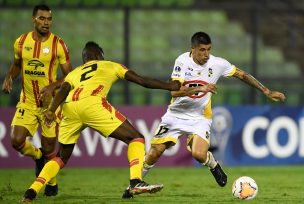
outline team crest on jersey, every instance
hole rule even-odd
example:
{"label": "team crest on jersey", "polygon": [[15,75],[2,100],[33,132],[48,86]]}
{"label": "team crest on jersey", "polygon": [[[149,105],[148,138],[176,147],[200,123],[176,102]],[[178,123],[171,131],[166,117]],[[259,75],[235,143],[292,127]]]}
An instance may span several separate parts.
{"label": "team crest on jersey", "polygon": [[38,60],[31,60],[26,64],[29,66],[33,66],[35,70],[39,67],[44,67],[44,64]]}
{"label": "team crest on jersey", "polygon": [[213,72],[212,68],[209,68],[208,71],[208,77],[212,77],[213,73]]}
{"label": "team crest on jersey", "polygon": [[210,132],[206,131],[205,137],[207,138],[205,139],[209,139],[210,137]]}
{"label": "team crest on jersey", "polygon": [[42,49],[42,53],[46,55],[50,52],[50,48],[48,47],[43,47]]}
{"label": "team crest on jersey", "polygon": [[27,75],[39,77],[45,77],[46,75],[44,71],[42,70],[37,70],[38,67],[44,67],[44,64],[38,60],[30,60],[27,64],[27,66],[32,67],[34,67],[34,70],[30,70],[26,69],[25,68],[24,73]]}
{"label": "team crest on jersey", "polygon": [[[184,84],[185,86],[190,87],[204,86],[204,85],[208,84],[207,82],[200,80],[193,80],[189,81],[185,81]],[[199,92],[199,93],[189,96],[189,97],[194,99],[196,98],[200,98],[204,97],[207,93],[208,92]]]}
{"label": "team crest on jersey", "polygon": [[32,48],[33,47],[25,46],[24,49],[28,51],[30,51]]}

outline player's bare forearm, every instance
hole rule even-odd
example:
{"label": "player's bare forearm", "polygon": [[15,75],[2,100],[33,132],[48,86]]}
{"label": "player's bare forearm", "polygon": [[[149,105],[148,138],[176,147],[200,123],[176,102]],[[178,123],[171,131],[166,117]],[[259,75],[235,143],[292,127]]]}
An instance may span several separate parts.
{"label": "player's bare forearm", "polygon": [[5,78],[12,78],[13,81],[20,73],[21,69],[21,61],[19,60],[14,60],[13,64],[10,67],[7,73]]}
{"label": "player's bare forearm", "polygon": [[66,98],[68,95],[71,88],[70,84],[66,82],[64,82],[61,86],[61,87],[57,93],[56,94],[53,101],[52,102],[49,108],[49,109],[51,112],[55,112],[56,110],[59,106]]}
{"label": "player's bare forearm", "polygon": [[125,79],[129,81],[133,82],[144,87],[152,89],[162,89],[171,91],[175,91],[180,89],[181,85],[181,83],[177,81],[164,82],[159,80],[141,76],[136,74],[134,71],[128,70],[125,75]]}
{"label": "player's bare forearm", "polygon": [[216,94],[217,88],[215,84],[207,84],[203,86],[193,87],[189,87],[183,86],[177,91],[172,91],[171,93],[172,97],[177,97],[190,96],[197,93],[204,92],[210,92]]}
{"label": "player's bare forearm", "polygon": [[274,101],[285,101],[286,98],[284,94],[280,92],[276,91],[271,91],[260,82],[251,75],[248,73],[244,71],[237,68],[236,71],[233,76],[240,79],[241,80],[251,86],[259,90],[270,99]]}
{"label": "player's bare forearm", "polygon": [[63,83],[66,76],[71,70],[71,64],[69,63],[65,63],[67,64],[61,65],[61,68],[63,76],[56,81],[52,83],[47,86],[43,87],[40,92],[40,97],[43,101],[43,98],[50,98],[53,94],[55,90],[60,88],[62,83]]}
{"label": "player's bare forearm", "polygon": [[139,84],[142,85],[144,87],[152,89],[163,89],[171,91],[178,90],[180,88],[181,84],[177,81],[164,82],[159,80],[146,77],[143,77],[142,83]]}
{"label": "player's bare forearm", "polygon": [[63,83],[65,78],[68,74],[68,73],[72,71],[72,67],[70,62],[69,61],[64,64],[62,64],[60,65],[62,73],[63,76],[60,78],[55,82],[53,82],[55,89],[56,89],[60,88],[62,83]]}
{"label": "player's bare forearm", "polygon": [[65,78],[72,70],[72,66],[70,62],[71,61],[68,61],[64,64],[62,64],[60,65],[62,73],[62,77],[61,78],[57,80],[56,84],[56,88],[60,88],[61,84],[63,83]]}
{"label": "player's bare forearm", "polygon": [[21,68],[21,60],[19,59],[15,59],[7,74],[7,76],[13,77],[11,78],[14,79],[20,74]]}
{"label": "player's bare forearm", "polygon": [[240,69],[236,68],[236,71],[233,76],[240,79],[241,80],[247,84],[259,90],[263,93],[267,92],[268,91],[270,90],[266,87],[260,82],[251,75],[248,73]]}
{"label": "player's bare forearm", "polygon": [[21,70],[21,64],[20,60],[14,60],[14,62],[10,67],[6,75],[2,85],[2,91],[7,94],[9,94],[11,92],[13,84],[13,80],[18,76]]}
{"label": "player's bare forearm", "polygon": [[64,81],[64,78],[66,77],[63,77],[57,80],[57,81],[52,83],[51,85],[52,85],[54,90],[59,89]]}
{"label": "player's bare forearm", "polygon": [[63,76],[56,81],[50,84],[49,86],[52,92],[56,90],[57,89],[59,89],[64,81],[64,80],[67,75],[72,69],[70,62],[66,62],[68,63],[62,64],[60,65]]}
{"label": "player's bare forearm", "polygon": [[190,96],[194,94],[198,93],[197,88],[198,87],[189,87],[191,88],[184,86],[183,86],[179,89],[181,90],[175,91],[171,91],[172,98],[173,97],[179,97]]}

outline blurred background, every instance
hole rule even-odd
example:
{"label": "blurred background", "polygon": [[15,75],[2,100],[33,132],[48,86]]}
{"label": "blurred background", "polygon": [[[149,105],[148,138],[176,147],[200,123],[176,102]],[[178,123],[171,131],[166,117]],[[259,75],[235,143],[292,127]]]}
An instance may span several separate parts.
{"label": "blurred background", "polygon": [[[212,54],[223,57],[240,68],[251,73],[272,89],[280,90],[287,95],[286,105],[295,106],[303,104],[304,100],[303,82],[304,64],[303,50],[304,46],[304,31],[303,27],[304,19],[304,0],[298,0],[184,0],[54,0],[50,1],[42,0],[0,0],[0,17],[1,21],[0,28],[0,79],[2,83],[13,57],[13,42],[22,33],[32,30],[31,16],[33,6],[38,3],[47,3],[53,10],[53,26],[50,30],[64,39],[69,49],[73,66],[81,65],[81,51],[85,43],[89,40],[93,40],[102,45],[107,59],[122,63],[141,74],[164,80],[169,79],[176,57],[182,53],[190,50],[190,38],[194,32],[204,31],[210,34],[213,43]],[[167,105],[170,98],[169,92],[144,89],[136,85],[120,82],[113,87],[108,98],[113,105]],[[267,104],[266,98],[256,91],[245,85],[241,85],[237,80],[224,80],[219,82],[219,94],[213,97],[213,104],[221,105],[226,104],[234,105],[245,104]],[[20,86],[20,79],[15,85],[12,95],[0,94],[2,107],[13,106],[19,101]]]}
{"label": "blurred background", "polygon": [[[303,82],[304,78],[304,0],[139,0],[0,0],[0,80],[2,84],[5,75],[13,59],[13,43],[18,36],[33,29],[31,17],[33,6],[39,3],[46,3],[51,7],[53,16],[53,26],[51,30],[65,41],[69,49],[72,63],[74,67],[82,64],[81,55],[82,48],[87,41],[95,41],[103,47],[106,58],[123,64],[141,74],[163,80],[169,80],[176,57],[190,49],[190,38],[194,32],[203,31],[209,33],[213,42],[212,54],[225,58],[231,63],[253,75],[271,89],[283,92],[287,98],[285,103],[271,103],[264,95],[236,79],[220,79],[218,86],[218,94],[213,96],[214,114],[213,134],[215,139],[212,143],[219,150],[218,157],[226,165],[302,164],[304,155],[304,112],[303,108],[304,100]],[[145,89],[137,85],[120,81],[114,85],[108,96],[108,100],[130,118],[136,128],[140,130],[147,138],[151,138],[155,129],[171,98],[169,92]],[[122,165],[114,162],[117,155],[124,155],[116,143],[110,143],[95,133],[86,130],[74,153],[74,157],[87,156],[86,160],[71,161],[71,165],[86,162],[85,166]],[[10,159],[12,154],[19,161],[17,154],[10,146],[9,137],[10,121],[14,113],[14,108],[19,99],[21,85],[20,78],[15,81],[13,91],[10,95],[0,94],[1,119],[0,124],[0,136],[3,146],[0,142],[0,158],[3,162],[11,162],[11,167],[30,165]],[[165,165],[177,164],[186,165],[191,163],[191,157],[185,149],[178,146],[167,154]],[[98,153],[109,159],[109,163],[104,159],[100,161],[90,159]],[[179,153],[180,159],[169,159]],[[38,146],[40,141],[36,140]]]}

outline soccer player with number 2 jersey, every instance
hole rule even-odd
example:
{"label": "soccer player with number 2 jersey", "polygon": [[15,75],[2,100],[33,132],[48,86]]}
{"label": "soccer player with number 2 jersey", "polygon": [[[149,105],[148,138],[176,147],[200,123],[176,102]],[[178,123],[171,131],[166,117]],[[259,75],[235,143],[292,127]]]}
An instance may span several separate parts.
{"label": "soccer player with number 2 jersey", "polygon": [[179,90],[181,84],[177,81],[172,81],[168,83],[146,77],[140,76],[120,64],[113,62],[104,60],[102,48],[94,42],[87,42],[83,50],[82,55],[84,64],[76,68],[71,72],[67,76],[59,91],[56,95],[50,107],[45,113],[45,120],[48,125],[52,125],[56,118],[55,111],[63,101],[63,117],[60,124],[58,140],[60,145],[58,156],[54,158],[46,164],[35,181],[25,193],[22,202],[29,202],[33,200],[44,185],[52,178],[57,175],[60,169],[64,167],[68,161],[76,144],[81,132],[84,128],[89,127],[97,131],[104,137],[111,137],[122,141],[128,144],[127,154],[130,167],[130,192],[132,195],[146,193],[154,193],[159,191],[163,188],[163,184],[147,184],[142,179],[142,170],[145,151],[144,146],[144,138],[128,121],[125,116],[118,111],[107,101],[106,97],[112,85],[119,79],[123,79],[140,85],[147,88],[175,91]]}

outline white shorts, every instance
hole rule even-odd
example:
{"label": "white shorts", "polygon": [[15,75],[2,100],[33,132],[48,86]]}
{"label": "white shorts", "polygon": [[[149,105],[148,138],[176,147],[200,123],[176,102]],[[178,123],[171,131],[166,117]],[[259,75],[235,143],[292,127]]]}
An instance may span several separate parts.
{"label": "white shorts", "polygon": [[188,143],[195,134],[205,140],[209,145],[210,143],[210,130],[212,121],[213,120],[202,117],[202,119],[197,119],[193,120],[189,119],[183,119],[175,117],[171,114],[167,112],[162,118],[161,122],[159,126],[156,130],[154,135],[151,141],[151,144],[162,144],[170,141],[176,143],[180,136],[184,135],[188,137]]}

